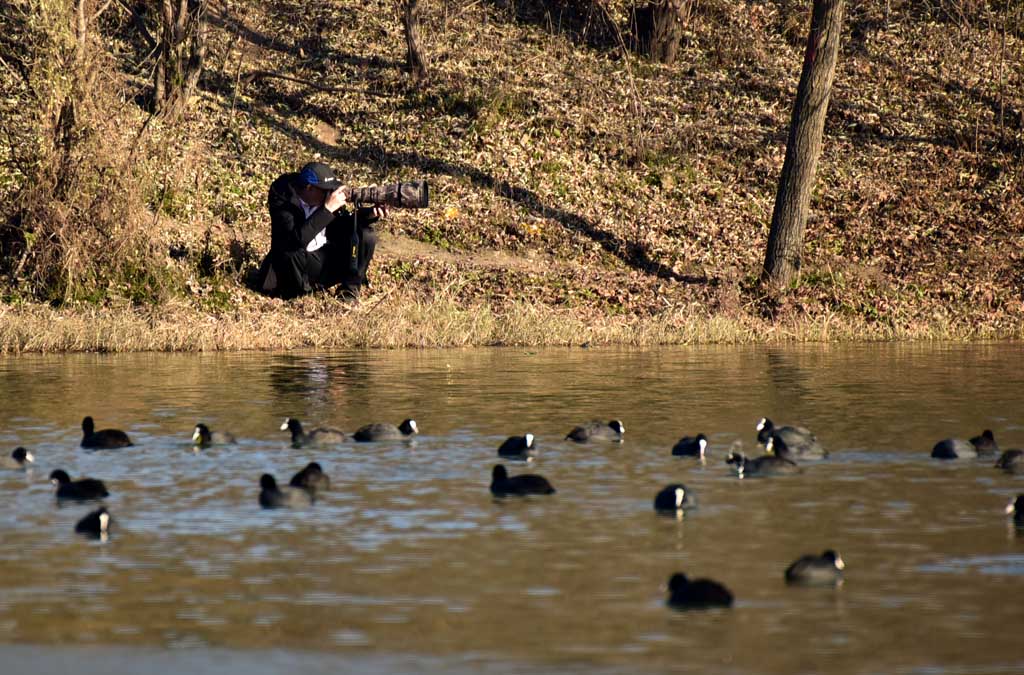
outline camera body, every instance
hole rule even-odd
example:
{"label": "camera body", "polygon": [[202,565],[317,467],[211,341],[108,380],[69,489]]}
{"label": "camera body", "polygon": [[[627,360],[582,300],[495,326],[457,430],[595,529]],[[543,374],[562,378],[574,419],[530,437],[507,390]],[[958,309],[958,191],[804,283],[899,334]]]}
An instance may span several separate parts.
{"label": "camera body", "polygon": [[429,192],[427,180],[420,180],[362,187],[345,188],[344,192],[347,201],[356,205],[378,205],[399,208],[426,208],[429,204]]}

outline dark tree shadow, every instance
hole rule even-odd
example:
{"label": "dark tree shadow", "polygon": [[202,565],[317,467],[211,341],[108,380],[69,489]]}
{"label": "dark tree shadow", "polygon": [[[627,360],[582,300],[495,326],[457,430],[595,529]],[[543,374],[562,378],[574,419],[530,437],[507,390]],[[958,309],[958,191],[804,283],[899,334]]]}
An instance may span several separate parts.
{"label": "dark tree shadow", "polygon": [[[905,135],[888,132],[879,124],[866,121],[875,110],[842,97],[837,88],[830,101],[826,129],[827,134],[848,137],[855,146],[878,145],[896,146],[925,145],[950,148],[963,148],[974,141],[973,131],[970,140],[958,135],[943,136]],[[918,72],[914,75],[928,81],[932,87],[945,93],[965,96],[988,109],[995,119],[1002,115],[1007,132],[1002,140],[989,138],[985,146],[987,150],[1019,154],[1024,150],[1020,142],[1013,138],[1013,131],[1024,129],[1024,111],[1013,106],[1008,93],[1003,102],[976,87],[965,87],[959,82],[945,82],[932,75]],[[843,45],[843,60],[859,56],[885,67],[892,73],[903,73],[907,68],[886,54],[869,51],[868,38],[873,34],[886,30],[886,25],[878,17],[861,13],[849,19],[851,39]],[[736,81],[746,93],[755,95],[763,101],[781,103],[787,112],[791,109],[795,90],[800,75],[799,71],[769,78],[764,72],[736,74]],[[790,121],[788,117],[776,129],[767,131],[762,138],[764,143],[786,142]],[[837,73],[837,81],[843,74]]]}
{"label": "dark tree shadow", "polygon": [[430,173],[468,179],[474,186],[492,191],[539,217],[553,219],[566,229],[584,235],[631,268],[659,278],[692,284],[714,285],[718,282],[706,276],[680,274],[662,263],[652,259],[643,246],[628,241],[618,235],[603,230],[587,219],[564,209],[546,204],[531,190],[494,177],[487,173],[463,163],[427,157],[415,152],[389,152],[378,146],[364,144],[347,150],[322,143],[307,136],[304,140],[324,154],[345,161],[376,167],[383,171],[396,166],[420,169]]}
{"label": "dark tree shadow", "polygon": [[364,57],[338,51],[328,47],[320,34],[316,33],[309,36],[296,38],[293,42],[284,42],[275,37],[271,37],[250,28],[244,22],[230,14],[227,9],[222,7],[219,12],[211,12],[206,19],[210,24],[245,41],[254,46],[292,56],[298,56],[301,50],[308,53],[307,57],[319,67],[332,63],[364,69],[398,69],[404,65],[398,61],[377,56]]}
{"label": "dark tree shadow", "polygon": [[[975,142],[973,130],[968,138],[961,134],[942,136],[901,135],[887,132],[879,125],[865,122],[868,116],[862,106],[837,99],[829,112],[828,133],[847,133],[855,144],[914,145],[924,144],[940,147],[959,149],[971,146]],[[1002,101],[977,87],[966,87],[956,81],[944,81],[932,74],[917,72],[916,76],[927,82],[936,90],[940,90],[949,95],[963,96],[989,111],[996,120],[1002,116],[1005,132],[1001,138],[992,138],[990,134],[984,141],[984,148],[989,151],[1020,155],[1024,152],[1024,148],[1013,132],[1024,129],[1024,111],[1013,106],[1008,92],[1006,98]],[[872,54],[871,58],[894,72],[901,72],[906,68],[884,54]]]}
{"label": "dark tree shadow", "polygon": [[[651,258],[643,246],[627,240],[619,235],[602,230],[589,220],[559,207],[547,204],[533,191],[497,178],[481,170],[463,163],[428,157],[416,152],[398,152],[388,151],[378,145],[365,143],[351,148],[343,148],[323,141],[254,107],[250,112],[265,123],[326,157],[371,167],[377,172],[385,173],[399,167],[418,169],[429,173],[467,179],[476,187],[489,190],[526,209],[533,215],[554,220],[567,229],[587,237],[631,268],[656,277],[690,284],[717,285],[719,280],[703,275],[680,274],[664,264]],[[267,87],[258,92],[256,100],[271,106],[278,99]],[[325,122],[330,120],[325,111],[320,111]]]}
{"label": "dark tree shadow", "polygon": [[[284,91],[279,88],[281,81],[269,78],[261,80],[258,87],[248,87],[248,97],[258,104],[272,108],[283,105],[292,111],[311,115],[326,123],[342,128],[357,120],[359,116],[359,112],[349,112],[342,115],[336,110],[312,102],[308,91]],[[229,99],[233,98],[236,84],[230,75],[220,72],[207,72],[200,84],[204,90]],[[249,103],[247,112],[256,114],[256,106]]]}
{"label": "dark tree shadow", "polygon": [[[618,28],[601,4],[592,0],[487,0],[488,4],[505,13],[511,21],[544,29],[550,34],[562,36],[574,43],[602,51],[616,50],[620,48]],[[627,46],[634,47],[631,35],[621,34]]]}

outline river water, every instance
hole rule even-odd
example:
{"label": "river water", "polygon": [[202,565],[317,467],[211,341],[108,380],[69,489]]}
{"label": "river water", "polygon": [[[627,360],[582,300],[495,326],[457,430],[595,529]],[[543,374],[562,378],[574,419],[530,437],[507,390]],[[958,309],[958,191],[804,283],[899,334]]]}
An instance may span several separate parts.
{"label": "river water", "polygon": [[[0,670],[6,673],[284,672],[392,672],[999,673],[1024,673],[1024,536],[1002,512],[1010,496],[1024,492],[1024,477],[1002,474],[988,460],[941,462],[928,456],[936,440],[993,430],[1002,447],[1024,446],[1024,347],[1017,344],[682,348],[645,350],[541,349],[260,354],[7,356],[0,358],[0,451],[26,445],[38,459],[29,472],[0,470]],[[755,425],[762,416],[811,428],[833,455],[794,476],[739,480],[722,460],[736,439],[756,455]],[[345,444],[329,449],[292,449],[279,426],[288,416],[350,430],[369,422],[416,419],[421,431],[414,443]],[[90,505],[57,506],[47,478],[53,468],[105,480],[117,528],[107,543],[77,537],[72,528]],[[535,433],[540,451],[532,466],[507,462],[511,473],[538,472],[559,490],[550,497],[494,499],[487,491],[497,446],[506,436]],[[257,505],[259,475],[271,471],[281,483],[314,458],[332,478],[333,488],[310,509],[265,511]],[[717,579],[731,588],[737,600],[730,610],[677,612],[664,606],[666,580],[675,571]],[[796,556],[837,548],[848,565],[839,588],[792,588],[783,583],[783,570]],[[137,445],[123,450],[89,452],[78,447],[82,416],[128,431]],[[594,418],[620,418],[627,428],[623,443],[579,445],[561,440],[573,425]],[[699,498],[699,508],[681,520],[655,515],[650,504],[658,488],[682,480]],[[236,434],[239,443],[195,452],[189,439],[196,421]],[[706,463],[669,455],[677,438],[702,432],[712,441]]]}

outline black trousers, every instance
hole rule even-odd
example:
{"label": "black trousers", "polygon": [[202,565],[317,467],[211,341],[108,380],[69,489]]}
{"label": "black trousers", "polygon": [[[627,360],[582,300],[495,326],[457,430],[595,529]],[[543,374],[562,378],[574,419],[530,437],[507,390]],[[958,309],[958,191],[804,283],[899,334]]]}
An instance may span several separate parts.
{"label": "black trousers", "polygon": [[378,236],[372,225],[357,225],[358,236],[353,239],[353,226],[347,223],[328,228],[328,243],[318,250],[306,253],[305,273],[312,287],[327,288],[341,283],[352,290],[368,283],[367,271],[374,254]]}
{"label": "black trousers", "polygon": [[315,251],[309,252],[304,249],[285,251],[272,249],[262,263],[253,280],[255,290],[281,298],[292,298],[312,291],[342,284],[352,291],[367,283],[367,271],[374,254],[378,236],[372,224],[377,220],[371,209],[359,209],[356,214],[345,213],[335,218],[327,227],[327,244]]}

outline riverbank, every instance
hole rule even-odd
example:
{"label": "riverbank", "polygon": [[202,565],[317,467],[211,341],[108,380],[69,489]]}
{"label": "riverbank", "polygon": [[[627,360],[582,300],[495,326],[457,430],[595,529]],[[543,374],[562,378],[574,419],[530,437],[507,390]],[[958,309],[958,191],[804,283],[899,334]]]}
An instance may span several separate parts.
{"label": "riverbank", "polygon": [[[654,64],[608,36],[630,29],[626,4],[613,2],[599,20],[567,10],[554,21],[546,5],[458,2],[420,8],[432,76],[423,88],[414,87],[400,66],[404,50],[397,9],[361,0],[326,2],[306,17],[287,2],[234,2],[211,6],[206,71],[184,117],[173,121],[148,115],[149,69],[140,59],[137,27],[128,16],[107,12],[86,41],[68,40],[60,6],[20,0],[3,24],[25,48],[0,55],[23,70],[0,70],[0,113],[10,131],[0,142],[0,344],[5,352],[78,350],[107,351],[572,344],[632,345],[809,341],[1018,339],[1024,334],[1024,30],[1021,15],[978,6],[957,15],[911,3],[850,7],[797,282],[781,297],[765,298],[758,285],[808,19],[806,2],[695,2],[676,64]],[[381,249],[372,266],[373,286],[354,307],[326,295],[287,304],[253,294],[244,283],[270,245],[264,198],[271,179],[315,157],[329,163],[352,184],[425,178],[431,185],[431,208],[394,212],[380,224]]]}
{"label": "riverbank", "polygon": [[43,305],[0,305],[0,353],[264,350],[363,348],[445,348],[479,346],[510,346],[536,347],[545,345],[649,347],[660,345],[752,344],[781,344],[801,342],[1024,340],[1024,327],[966,324],[951,318],[937,318],[930,322],[888,326],[833,314],[772,321],[739,314],[732,317],[710,315],[700,306],[672,308],[649,316],[592,314],[522,301],[507,302],[499,306],[482,302],[468,305],[444,291],[427,298],[406,292],[370,293],[354,305],[323,294],[286,303],[269,299],[247,302],[230,311],[209,312],[181,303],[168,303],[157,308],[121,307],[54,308]]}
{"label": "riverbank", "polygon": [[186,295],[154,305],[139,305],[126,298],[109,298],[101,305],[80,303],[57,306],[28,302],[0,304],[0,353],[265,350],[361,348],[451,348],[477,346],[599,346],[648,347],[660,345],[767,344],[885,341],[955,341],[1024,339],[1024,322],[1010,313],[973,313],[938,303],[888,304],[869,318],[844,306],[833,309],[791,299],[769,307],[764,299],[748,298],[741,279],[664,278],[615,265],[577,265],[541,254],[511,255],[497,251],[456,253],[401,235],[384,233],[371,272],[372,283],[355,304],[321,292],[289,301],[264,297],[235,282],[196,287]]}
{"label": "riverbank", "polygon": [[99,352],[320,349],[349,348],[439,348],[475,346],[614,345],[629,347],[693,344],[778,344],[798,342],[923,341],[956,341],[1024,338],[1024,330],[965,329],[946,324],[880,330],[877,326],[849,324],[825,317],[801,322],[779,323],[719,318],[697,318],[682,312],[646,320],[608,317],[588,324],[569,314],[521,304],[499,314],[488,307],[460,308],[445,302],[399,306],[391,303],[375,307],[400,313],[381,325],[368,312],[326,301],[295,310],[282,309],[268,313],[241,311],[232,316],[198,315],[175,308],[162,308],[159,314],[131,309],[81,312],[43,308],[0,308],[0,352]]}

